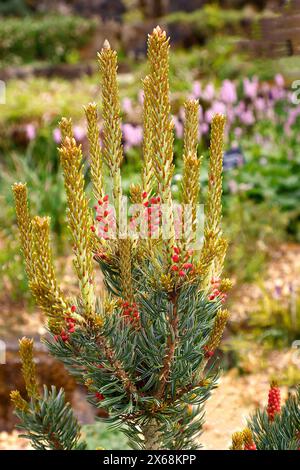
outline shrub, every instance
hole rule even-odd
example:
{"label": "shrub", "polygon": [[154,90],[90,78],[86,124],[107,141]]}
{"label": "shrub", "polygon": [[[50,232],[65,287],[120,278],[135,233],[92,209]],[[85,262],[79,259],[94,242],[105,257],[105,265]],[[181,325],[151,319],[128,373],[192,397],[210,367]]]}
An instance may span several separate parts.
{"label": "shrub", "polygon": [[[208,364],[220,342],[229,314],[223,306],[231,281],[220,278],[227,245],[220,228],[221,212],[223,137],[225,118],[216,114],[212,123],[207,203],[203,245],[200,251],[194,247],[201,158],[197,157],[197,135],[199,103],[190,99],[185,106],[186,118],[184,144],[184,174],[182,184],[182,201],[190,210],[182,212],[186,230],[178,234],[183,222],[177,221],[171,194],[171,182],[173,170],[173,128],[170,112],[168,72],[169,42],[165,33],[158,26],[150,36],[148,44],[149,74],[144,81],[144,118],[143,165],[140,185],[131,186],[131,202],[137,205],[138,212],[130,215],[129,232],[124,232],[119,216],[124,211],[120,168],[123,156],[120,111],[117,81],[117,56],[106,41],[99,55],[102,83],[103,146],[100,146],[96,104],[89,104],[86,109],[90,147],[91,175],[96,202],[94,222],[85,192],[81,148],[74,139],[71,120],[61,120],[62,143],[59,152],[63,169],[68,208],[68,218],[74,252],[74,265],[81,293],[77,299],[66,298],[56,282],[49,239],[49,217],[31,217],[27,203],[27,190],[24,184],[16,183],[13,187],[21,239],[30,289],[47,317],[49,336],[46,342],[51,354],[60,359],[77,381],[86,387],[88,401],[98,408],[105,408],[109,414],[109,422],[120,427],[129,438],[131,446],[148,449],[194,449],[200,447],[197,439],[203,423],[203,407],[216,383],[218,372]],[[36,447],[54,448],[58,436],[60,449],[77,448],[79,431],[69,408],[65,408],[63,394],[46,390],[41,399],[32,369],[32,346],[22,363],[29,401],[25,401],[16,391],[12,396],[19,417],[28,437]],[[97,298],[93,270],[93,259],[101,269],[107,293]],[[103,164],[109,168],[112,184],[113,207],[109,205],[109,198],[103,176]],[[50,424],[54,421],[53,434],[38,425],[44,417],[45,412]],[[139,219],[141,223],[140,232],[132,229]],[[61,427],[57,426],[54,416],[61,416]],[[73,429],[66,425],[69,418]]]}
{"label": "shrub", "polygon": [[262,411],[258,409],[248,421],[248,427],[242,432],[233,433],[232,444],[231,450],[299,450],[300,446],[300,388],[298,387],[296,393],[290,395],[285,404],[281,407],[280,391],[276,382],[272,382],[268,397],[268,405]]}
{"label": "shrub", "polygon": [[26,0],[2,0],[0,7],[0,15],[15,15],[22,16],[28,13],[29,12],[28,5]]}
{"label": "shrub", "polygon": [[[105,408],[109,416],[108,421],[121,429],[129,438],[131,447],[146,449],[196,449],[203,422],[203,408],[217,382],[218,372],[209,361],[219,345],[229,314],[223,306],[231,281],[220,278],[227,246],[220,227],[221,215],[223,140],[225,118],[218,114],[212,118],[210,156],[203,242],[200,250],[194,247],[201,160],[197,155],[198,120],[199,102],[190,99],[185,105],[185,123],[183,157],[182,202],[189,205],[189,211],[180,212],[172,200],[171,185],[173,170],[173,126],[170,114],[168,71],[169,44],[165,33],[158,26],[150,36],[148,44],[149,74],[144,81],[144,120],[143,159],[141,183],[130,187],[131,202],[138,205],[138,211],[130,216],[129,231],[124,229],[121,173],[120,169],[123,157],[121,123],[117,79],[117,56],[106,41],[99,56],[102,84],[103,140],[100,146],[97,107],[91,102],[85,109],[90,147],[91,177],[96,204],[94,221],[85,190],[81,146],[75,142],[71,120],[63,118],[60,125],[62,141],[59,151],[68,203],[68,218],[74,253],[74,266],[79,282],[80,294],[75,300],[65,296],[56,281],[49,238],[49,218],[29,215],[26,184],[17,183],[13,185],[20,236],[30,288],[35,299],[46,315],[49,334],[45,341],[51,354],[61,360],[73,377],[87,389],[87,400],[98,408]],[[36,449],[85,449],[87,444],[81,438],[81,429],[65,399],[63,390],[47,389],[41,394],[36,380],[31,341],[25,338],[21,341],[20,349],[27,394],[26,401],[16,390],[10,395],[26,436]],[[235,435],[232,448],[250,449],[294,449],[299,447],[299,395],[290,398],[281,410],[278,388],[272,384],[267,410],[262,414],[258,411],[242,434]],[[107,292],[98,298],[94,280],[93,259],[101,270]],[[111,176],[113,206],[110,205],[103,174],[104,163],[108,168]],[[182,214],[184,225],[176,214]],[[139,231],[133,230],[140,223]]]}
{"label": "shrub", "polygon": [[27,63],[38,61],[49,60],[53,63],[59,63],[66,62],[73,51],[79,49],[89,43],[96,26],[95,20],[86,19],[74,16],[57,16],[51,15],[44,17],[35,17],[27,16],[23,18],[7,18],[1,22],[0,31],[0,63],[8,65]]}
{"label": "shrub", "polygon": [[300,295],[294,287],[290,285],[288,295],[284,294],[279,286],[275,287],[274,292],[268,292],[264,289],[262,298],[257,308],[253,311],[249,325],[254,335],[263,342],[269,344],[283,347],[287,347],[300,337]]}
{"label": "shrub", "polygon": [[[275,251],[279,245],[286,237],[285,231],[287,226],[288,220],[287,214],[282,213],[278,207],[274,207],[270,204],[266,203],[257,204],[253,201],[249,200],[244,193],[237,195],[228,195],[224,197],[225,206],[224,215],[224,232],[230,241],[228,249],[228,254],[225,266],[226,270],[230,275],[237,276],[239,283],[252,281],[263,275],[264,270],[270,258],[271,253]],[[276,231],[272,228],[276,225]]]}
{"label": "shrub", "polygon": [[179,24],[188,25],[192,30],[196,34],[203,38],[208,38],[214,35],[230,31],[231,34],[239,34],[243,32],[242,22],[252,20],[255,15],[252,11],[245,9],[241,10],[233,9],[223,9],[216,5],[205,5],[200,9],[195,10],[192,12],[186,12],[184,11],[174,12],[166,16],[164,19],[171,27],[174,24]]}
{"label": "shrub", "polygon": [[9,189],[14,181],[26,178],[29,188],[33,191],[32,206],[34,210],[42,214],[51,214],[52,226],[58,238],[57,241],[62,249],[66,232],[65,225],[65,219],[66,197],[64,192],[63,179],[57,168],[58,161],[56,157],[56,162],[50,159],[47,163],[40,158],[40,162],[33,158],[29,148],[26,155],[21,156],[17,154],[11,156],[11,160],[9,169],[5,168],[1,165],[0,187],[3,195],[3,203],[0,212],[1,227],[10,228],[12,221],[15,222],[15,218],[10,209],[13,199]]}

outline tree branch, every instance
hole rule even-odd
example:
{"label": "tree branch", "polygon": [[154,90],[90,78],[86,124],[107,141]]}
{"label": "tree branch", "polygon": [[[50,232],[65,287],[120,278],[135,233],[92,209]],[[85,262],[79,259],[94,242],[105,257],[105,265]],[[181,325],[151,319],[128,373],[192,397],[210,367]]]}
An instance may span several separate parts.
{"label": "tree branch", "polygon": [[171,368],[171,365],[173,361],[177,344],[178,336],[178,326],[177,303],[178,293],[175,291],[171,294],[170,299],[173,307],[172,312],[172,319],[171,317],[170,325],[174,333],[173,335],[171,334],[167,337],[166,351],[162,367],[159,386],[155,394],[158,399],[161,399],[165,391]]}
{"label": "tree branch", "polygon": [[137,389],[124,369],[121,362],[115,358],[115,354],[113,350],[104,336],[99,335],[96,340],[98,345],[100,346],[104,353],[108,361],[114,370],[115,375],[122,383],[128,395],[137,394]]}

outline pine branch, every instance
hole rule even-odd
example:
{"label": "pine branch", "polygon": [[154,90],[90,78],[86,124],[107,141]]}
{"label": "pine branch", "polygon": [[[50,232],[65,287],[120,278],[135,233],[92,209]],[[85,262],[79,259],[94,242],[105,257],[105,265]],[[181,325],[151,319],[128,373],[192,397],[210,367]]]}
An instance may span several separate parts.
{"label": "pine branch", "polygon": [[30,440],[32,446],[37,450],[83,450],[86,446],[85,442],[81,441],[81,436],[80,427],[72,411],[69,403],[65,403],[65,394],[61,388],[58,393],[53,385],[49,391],[44,385],[44,391],[42,396],[35,400],[31,400],[26,410],[16,409],[16,414],[21,423],[17,427],[24,433],[19,436]]}
{"label": "pine branch", "polygon": [[159,382],[159,386],[155,395],[159,400],[164,395],[170,373],[171,365],[175,355],[176,345],[178,337],[178,323],[177,306],[177,302],[178,294],[175,292],[170,295],[170,299],[172,307],[172,312],[170,312],[170,333],[167,339],[165,355]]}
{"label": "pine branch", "polygon": [[78,277],[81,294],[85,309],[85,316],[90,317],[94,312],[95,295],[93,284],[93,277],[92,254],[91,250],[92,238],[91,226],[92,226],[90,210],[88,206],[88,200],[84,191],[84,178],[82,170],[82,156],[81,147],[76,145],[75,140],[66,137],[59,150],[61,162],[63,169],[68,205],[68,215],[69,225],[74,245],[74,252],[75,256],[74,265]]}
{"label": "pine branch", "polygon": [[90,161],[91,177],[93,185],[93,192],[96,200],[102,199],[104,196],[104,183],[103,179],[102,156],[100,141],[98,124],[98,120],[97,105],[94,103],[89,103],[89,105],[84,108],[87,121],[88,129],[88,136],[90,151]]}
{"label": "pine branch", "polygon": [[137,391],[136,387],[124,369],[121,362],[115,358],[115,355],[113,350],[109,344],[106,338],[100,335],[96,339],[97,344],[100,346],[104,354],[112,368],[116,377],[121,381],[126,391],[130,396],[137,395]]}

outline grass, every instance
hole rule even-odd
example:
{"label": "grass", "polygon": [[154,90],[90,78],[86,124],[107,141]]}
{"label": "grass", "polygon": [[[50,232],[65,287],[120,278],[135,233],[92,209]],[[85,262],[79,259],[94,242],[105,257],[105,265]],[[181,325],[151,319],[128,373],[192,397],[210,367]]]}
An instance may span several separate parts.
{"label": "grass", "polygon": [[86,441],[88,446],[88,450],[94,450],[100,447],[109,450],[125,450],[129,449],[126,438],[121,431],[111,429],[108,424],[101,422],[97,422],[96,424],[88,425],[83,426],[83,437]]}

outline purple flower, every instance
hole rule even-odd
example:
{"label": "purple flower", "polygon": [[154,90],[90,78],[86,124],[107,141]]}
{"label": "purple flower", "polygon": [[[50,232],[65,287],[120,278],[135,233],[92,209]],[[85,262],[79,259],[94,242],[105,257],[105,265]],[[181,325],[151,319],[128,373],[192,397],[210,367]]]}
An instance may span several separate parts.
{"label": "purple flower", "polygon": [[230,170],[234,168],[242,166],[244,164],[245,160],[244,156],[237,142],[233,142],[231,149],[225,152],[224,154],[223,163],[223,167],[224,171]]}
{"label": "purple flower", "polygon": [[244,124],[249,126],[254,124],[255,120],[253,113],[251,110],[245,110],[240,116],[240,121]]}
{"label": "purple flower", "polygon": [[226,105],[222,102],[218,101],[214,101],[211,107],[211,108],[206,111],[205,116],[205,120],[210,123],[211,122],[214,115],[219,113],[222,114],[226,114]]}
{"label": "purple flower", "polygon": [[253,100],[255,98],[256,98],[258,90],[258,81],[256,77],[255,78],[254,76],[252,81],[248,78],[247,77],[243,80],[243,84],[244,92],[245,96]]}
{"label": "purple flower", "polygon": [[25,131],[27,139],[30,141],[34,140],[36,136],[36,129],[34,125],[32,124],[26,124],[25,127]]}
{"label": "purple flower", "polygon": [[246,107],[245,103],[243,102],[245,101],[241,101],[235,106],[234,111],[234,112],[237,118],[239,118],[240,114],[245,111]]}
{"label": "purple flower", "polygon": [[234,120],[235,114],[234,110],[229,104],[226,108],[226,113],[225,111],[227,123],[229,125],[231,125]]}
{"label": "purple flower", "polygon": [[276,284],[274,290],[274,298],[279,299],[281,297],[282,293],[282,287],[278,284]]}
{"label": "purple flower", "polygon": [[194,99],[196,99],[200,98],[202,89],[201,87],[201,83],[199,81],[195,81],[193,84],[192,89],[192,95]]}
{"label": "purple flower", "polygon": [[144,101],[144,94],[143,90],[139,90],[138,95],[138,100],[141,105],[143,105]]}
{"label": "purple flower", "polygon": [[283,99],[285,96],[285,90],[280,87],[276,86],[275,86],[271,88],[270,93],[270,98],[271,98],[276,101]]}
{"label": "purple flower", "polygon": [[236,127],[234,130],[234,134],[236,138],[237,138],[241,137],[242,133],[242,128],[240,127]]}
{"label": "purple flower", "polygon": [[277,86],[281,88],[283,88],[285,86],[285,82],[284,77],[280,74],[279,73],[275,75],[274,80]]}
{"label": "purple flower", "polygon": [[200,125],[200,132],[201,136],[203,134],[207,134],[209,130],[209,126],[206,122],[202,122]]}
{"label": "purple flower", "polygon": [[83,140],[85,137],[85,131],[83,127],[76,125],[78,126],[74,126],[73,131],[75,140],[79,141],[79,142]]}
{"label": "purple flower", "polygon": [[53,131],[53,138],[56,144],[60,144],[61,142],[61,132],[59,128],[55,128]]}
{"label": "purple flower", "polygon": [[202,94],[202,98],[207,101],[212,101],[215,95],[215,89],[213,84],[209,83],[205,88]]}
{"label": "purple flower", "polygon": [[264,98],[261,97],[257,97],[254,101],[254,106],[257,111],[263,111],[265,108],[265,102]]}
{"label": "purple flower", "polygon": [[230,180],[229,179],[228,186],[230,193],[235,194],[238,192],[238,185],[236,181],[234,180]]}
{"label": "purple flower", "polygon": [[176,136],[178,139],[182,139],[183,135],[183,125],[181,121],[179,120],[177,116],[173,116],[174,127]]}
{"label": "purple flower", "polygon": [[224,103],[228,104],[232,104],[236,102],[237,100],[236,86],[235,86],[234,82],[231,81],[227,79],[223,81],[222,86],[220,92],[220,99],[225,102]]}
{"label": "purple flower", "polygon": [[124,98],[122,102],[122,106],[123,110],[126,114],[130,114],[131,113],[133,109],[132,106],[132,102],[130,98]]}
{"label": "purple flower", "polygon": [[131,124],[127,123],[126,123],[122,126],[124,142],[124,146],[125,150],[127,150],[134,146],[139,146],[142,142],[143,136],[142,127],[140,126],[135,126]]}

